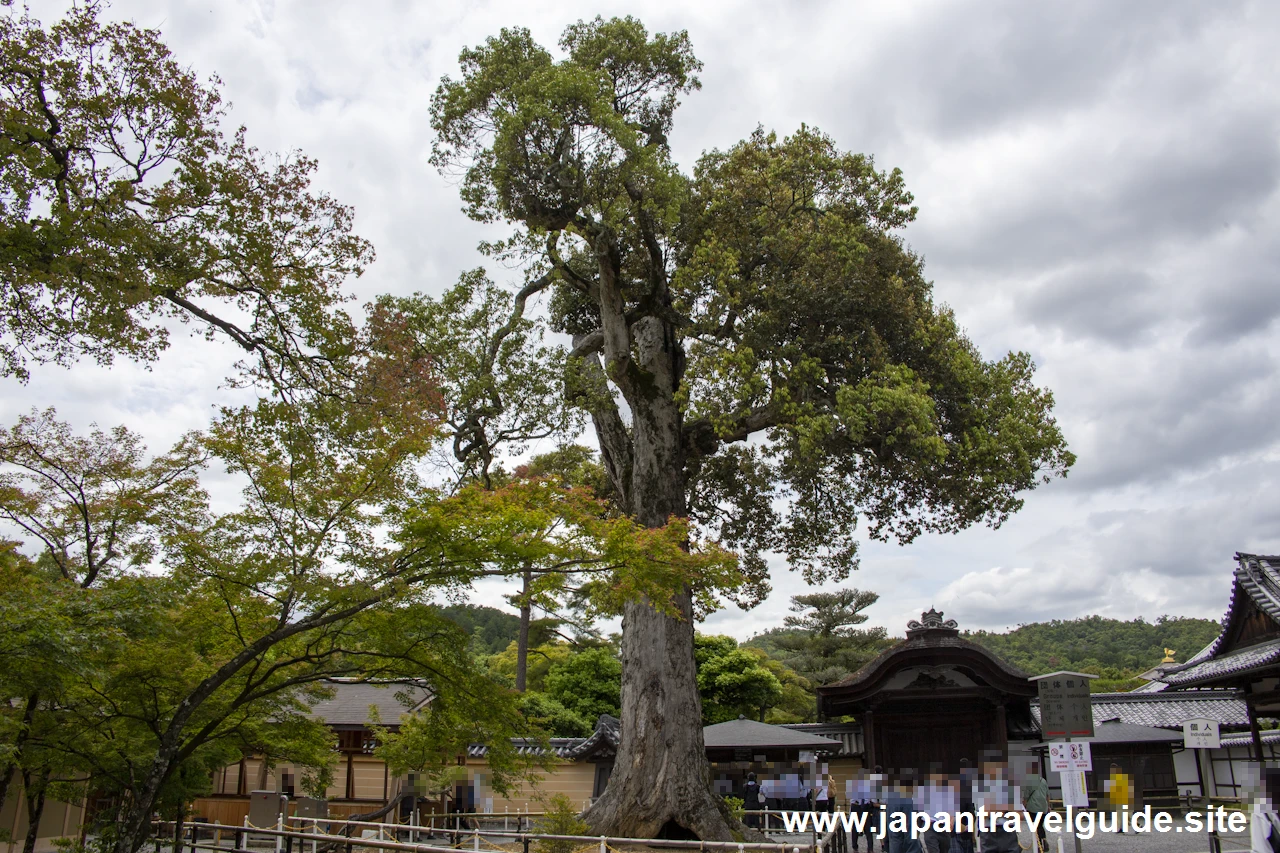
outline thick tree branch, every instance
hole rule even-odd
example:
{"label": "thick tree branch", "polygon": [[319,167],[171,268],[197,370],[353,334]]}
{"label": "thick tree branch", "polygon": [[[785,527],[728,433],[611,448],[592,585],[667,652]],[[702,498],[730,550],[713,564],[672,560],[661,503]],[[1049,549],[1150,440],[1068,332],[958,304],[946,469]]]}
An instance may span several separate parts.
{"label": "thick tree branch", "polygon": [[[607,473],[619,496],[623,508],[629,507],[631,491],[630,482],[633,465],[633,447],[631,435],[621,416],[616,403],[608,391],[608,384],[597,353],[591,352],[580,360],[582,383],[596,393],[583,392],[585,406],[590,413],[601,450],[601,458]],[[574,350],[583,345],[583,338],[589,336],[574,336]]]}
{"label": "thick tree branch", "polygon": [[686,422],[683,427],[683,441],[691,457],[713,455],[722,445],[746,440],[751,434],[783,424],[787,422],[775,406],[768,404],[755,407],[737,417],[726,427],[717,428],[709,418],[699,418]]}

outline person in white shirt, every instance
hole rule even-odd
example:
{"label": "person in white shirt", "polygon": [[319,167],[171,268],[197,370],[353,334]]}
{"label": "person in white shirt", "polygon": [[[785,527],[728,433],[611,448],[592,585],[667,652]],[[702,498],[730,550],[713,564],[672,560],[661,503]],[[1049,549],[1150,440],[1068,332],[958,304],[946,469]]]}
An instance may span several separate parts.
{"label": "person in white shirt", "polygon": [[834,811],[834,798],[831,792],[831,780],[829,775],[819,775],[815,781],[814,794],[814,811],[819,812],[827,812]]}
{"label": "person in white shirt", "polygon": [[974,785],[974,805],[987,812],[985,833],[980,830],[980,853],[1020,853],[1020,846],[1017,834],[1005,829],[1003,819],[993,820],[989,813],[1021,810],[1021,804],[1018,789],[1009,783],[1006,764],[998,760],[984,762],[982,776]]}
{"label": "person in white shirt", "polygon": [[[873,780],[865,771],[860,771],[858,776],[846,782],[846,795],[849,805],[849,810],[853,815],[866,814],[863,834],[866,838],[868,853],[874,853],[874,840],[876,827],[879,817]],[[854,833],[851,840],[852,852],[858,853],[860,834]]]}
{"label": "person in white shirt", "polygon": [[1280,848],[1280,816],[1277,812],[1277,800],[1280,796],[1280,770],[1268,768],[1262,771],[1261,789],[1254,798],[1251,809],[1250,832],[1250,853],[1273,853]]}

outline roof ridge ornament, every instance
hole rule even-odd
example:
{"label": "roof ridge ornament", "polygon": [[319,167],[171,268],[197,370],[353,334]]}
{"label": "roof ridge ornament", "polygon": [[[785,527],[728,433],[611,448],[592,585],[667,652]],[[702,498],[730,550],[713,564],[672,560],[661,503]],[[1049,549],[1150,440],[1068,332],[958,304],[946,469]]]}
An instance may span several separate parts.
{"label": "roof ridge ornament", "polygon": [[958,623],[955,619],[944,620],[944,614],[931,607],[928,611],[921,613],[921,620],[909,620],[907,627],[909,631],[935,630],[939,629],[950,630],[958,630]]}

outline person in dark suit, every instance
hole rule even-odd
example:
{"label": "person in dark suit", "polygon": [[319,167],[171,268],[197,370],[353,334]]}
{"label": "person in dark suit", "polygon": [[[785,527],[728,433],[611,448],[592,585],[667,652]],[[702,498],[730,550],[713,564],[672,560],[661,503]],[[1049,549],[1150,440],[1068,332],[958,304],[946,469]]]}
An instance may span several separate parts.
{"label": "person in dark suit", "polygon": [[743,807],[746,813],[745,818],[746,825],[753,828],[758,828],[760,824],[760,815],[757,813],[765,807],[764,799],[754,772],[749,772],[742,791]]}
{"label": "person in dark suit", "polygon": [[[977,781],[977,773],[970,765],[968,758],[961,758],[957,797],[958,807],[957,814],[967,814],[972,818],[974,810],[974,786]],[[950,847],[951,853],[974,853],[975,848],[973,832],[966,828],[963,832],[957,826],[953,832],[950,841]]]}

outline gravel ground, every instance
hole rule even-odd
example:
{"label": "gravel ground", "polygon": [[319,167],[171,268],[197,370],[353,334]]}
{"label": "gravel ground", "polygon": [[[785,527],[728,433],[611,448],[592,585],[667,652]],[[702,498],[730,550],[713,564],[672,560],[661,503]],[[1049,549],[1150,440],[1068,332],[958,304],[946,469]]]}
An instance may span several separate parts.
{"label": "gravel ground", "polygon": [[[1163,853],[1208,853],[1210,846],[1209,836],[1204,831],[1190,832],[1181,818],[1176,818],[1169,833],[1121,834],[1109,834],[1095,833],[1092,839],[1081,839],[1081,851],[1147,851]],[[1220,833],[1221,848],[1226,853],[1250,849],[1250,837],[1247,830],[1242,834]],[[1064,833],[1062,837],[1064,853],[1074,853],[1075,848],[1070,834]],[[1049,833],[1050,853],[1057,853],[1058,834]],[[1029,832],[1022,835],[1022,844],[1027,847],[1032,839]]]}

